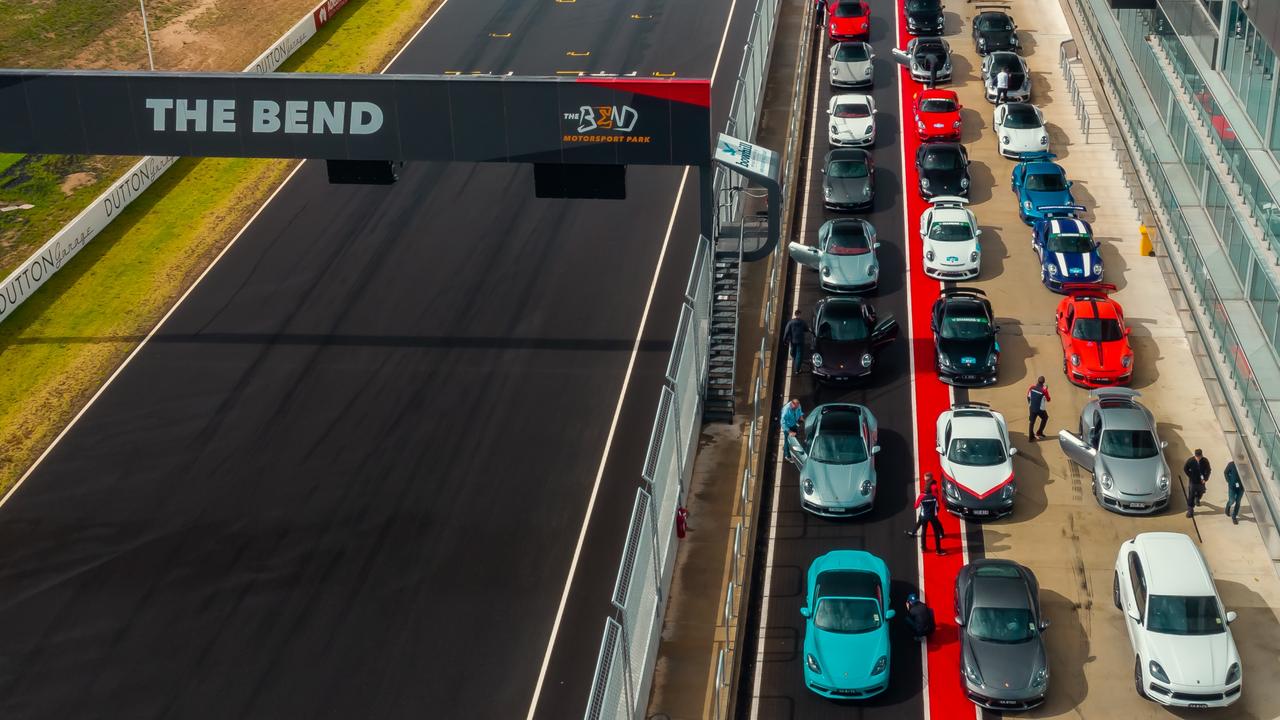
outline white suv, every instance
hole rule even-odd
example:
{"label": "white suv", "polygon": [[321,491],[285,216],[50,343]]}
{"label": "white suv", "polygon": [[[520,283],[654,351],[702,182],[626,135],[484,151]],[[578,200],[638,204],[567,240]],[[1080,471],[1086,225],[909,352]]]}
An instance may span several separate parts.
{"label": "white suv", "polygon": [[1140,534],[1121,545],[1116,562],[1113,583],[1113,601],[1123,611],[1135,658],[1134,679],[1137,694],[1164,705],[1195,708],[1226,707],[1240,698],[1243,671],[1229,625],[1237,615],[1222,608],[1209,568],[1191,538],[1181,533],[1156,532]]}
{"label": "white suv", "polygon": [[939,196],[930,200],[932,206],[922,214],[920,221],[920,233],[925,251],[923,268],[926,275],[937,280],[963,280],[977,278],[980,270],[981,249],[978,239],[982,232],[979,228],[974,214],[966,208],[968,199],[956,196]]}

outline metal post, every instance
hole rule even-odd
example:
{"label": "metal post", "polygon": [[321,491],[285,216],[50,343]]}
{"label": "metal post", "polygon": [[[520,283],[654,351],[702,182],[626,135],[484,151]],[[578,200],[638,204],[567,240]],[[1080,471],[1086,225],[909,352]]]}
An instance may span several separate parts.
{"label": "metal post", "polygon": [[716,200],[712,185],[714,177],[713,165],[709,163],[698,164],[700,199],[700,231],[703,236],[712,239],[716,238],[714,223],[715,206]]}
{"label": "metal post", "polygon": [[145,0],[139,0],[141,10],[144,33],[147,49],[150,70],[154,71],[155,69],[151,43],[149,34],[149,30],[145,6]]}

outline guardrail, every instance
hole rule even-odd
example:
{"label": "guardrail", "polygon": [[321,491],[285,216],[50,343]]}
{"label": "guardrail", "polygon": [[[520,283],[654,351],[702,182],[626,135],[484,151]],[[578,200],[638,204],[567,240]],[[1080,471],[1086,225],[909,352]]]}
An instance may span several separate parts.
{"label": "guardrail", "polygon": [[[0,322],[5,319],[118,216],[180,158],[149,156],[139,161],[80,213],[56,233],[0,283]],[[315,7],[242,71],[261,74],[272,72],[308,41],[346,5],[349,0],[326,0]]]}

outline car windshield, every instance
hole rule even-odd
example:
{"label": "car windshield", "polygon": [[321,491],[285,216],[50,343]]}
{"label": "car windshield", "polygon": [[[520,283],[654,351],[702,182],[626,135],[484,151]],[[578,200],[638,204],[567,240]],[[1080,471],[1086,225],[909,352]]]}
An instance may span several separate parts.
{"label": "car windshield", "polygon": [[909,12],[920,12],[941,10],[941,0],[907,0],[906,7]]}
{"label": "car windshield", "polygon": [[865,462],[868,458],[866,446],[860,434],[854,431],[834,430],[824,430],[820,430],[814,441],[810,456],[814,461],[826,464],[855,464]]}
{"label": "car windshield", "polygon": [[1031,191],[1039,191],[1043,192],[1062,191],[1067,189],[1066,180],[1062,174],[1054,172],[1055,173],[1037,173],[1027,175],[1024,182],[1024,189]]}
{"label": "car windshield", "polygon": [[1011,129],[1031,129],[1041,127],[1041,122],[1033,106],[1020,104],[1011,104],[1008,107],[1004,122],[1004,126]]}
{"label": "car windshield", "polygon": [[1093,248],[1091,236],[1082,234],[1058,234],[1047,236],[1046,248],[1049,252],[1060,253],[1084,253],[1091,252]]}
{"label": "car windshield", "polygon": [[1086,341],[1103,342],[1118,341],[1124,337],[1119,322],[1114,319],[1092,318],[1077,318],[1073,325],[1071,334],[1073,338]]}
{"label": "car windshield", "polygon": [[949,222],[939,222],[931,224],[929,232],[929,239],[937,241],[967,241],[972,240],[974,236],[972,228],[969,224],[965,223]]}
{"label": "car windshield", "polygon": [[833,161],[828,165],[827,176],[834,178],[864,178],[868,176],[869,172],[868,164],[864,161],[860,160],[840,160]]}
{"label": "car windshield", "polygon": [[867,47],[864,43],[856,42],[848,42],[846,43],[840,43],[837,48],[834,59],[838,61],[851,62],[864,61],[869,58]]}
{"label": "car windshield", "polygon": [[868,632],[879,628],[882,623],[879,603],[875,599],[867,598],[847,598],[829,597],[819,599],[814,617],[814,623],[817,628],[830,632],[851,634]]}
{"label": "car windshield", "polygon": [[1099,451],[1104,455],[1120,459],[1143,459],[1155,457],[1159,454],[1159,446],[1153,434],[1148,430],[1116,430],[1104,430],[1100,443]]}
{"label": "car windshield", "polygon": [[985,15],[978,18],[979,30],[986,32],[1009,31],[1013,29],[1012,24],[1007,17],[999,15]]}
{"label": "car windshield", "polygon": [[871,114],[870,107],[864,102],[848,102],[837,104],[833,112],[834,117],[841,118],[868,118]]}
{"label": "car windshield", "polygon": [[820,338],[828,338],[841,342],[861,341],[869,338],[871,333],[871,325],[863,313],[863,305],[856,303],[829,303],[818,324],[816,335]]}
{"label": "car windshield", "polygon": [[956,104],[953,100],[946,98],[925,98],[920,103],[920,112],[927,113],[947,113],[956,111]]}
{"label": "car windshield", "polygon": [[1148,603],[1147,628],[1151,632],[1176,635],[1203,635],[1218,634],[1225,631],[1225,623],[1219,612],[1218,604],[1214,596],[1175,596],[1151,595]]}
{"label": "car windshield", "polygon": [[835,224],[831,232],[826,252],[833,255],[862,255],[871,252],[871,243],[865,230],[860,222]]}
{"label": "car windshield", "polygon": [[958,438],[953,440],[948,452],[948,459],[954,463],[970,466],[990,466],[1003,463],[1007,459],[1002,442],[992,438]]}
{"label": "car windshield", "polygon": [[940,333],[943,339],[954,340],[976,340],[988,338],[991,334],[990,322],[986,315],[976,308],[954,309],[947,314],[941,326]]}
{"label": "car windshield", "polygon": [[925,170],[951,170],[960,169],[962,165],[960,154],[953,151],[929,151],[924,154],[921,165]]}
{"label": "car windshield", "polygon": [[1030,610],[1022,608],[1002,608],[974,607],[971,612],[968,627],[969,634],[977,639],[990,642],[1011,644],[1025,642],[1033,638],[1036,631],[1034,619]]}
{"label": "car windshield", "polygon": [[863,9],[862,2],[843,2],[836,5],[834,12],[834,17],[843,18],[858,17],[867,14]]}

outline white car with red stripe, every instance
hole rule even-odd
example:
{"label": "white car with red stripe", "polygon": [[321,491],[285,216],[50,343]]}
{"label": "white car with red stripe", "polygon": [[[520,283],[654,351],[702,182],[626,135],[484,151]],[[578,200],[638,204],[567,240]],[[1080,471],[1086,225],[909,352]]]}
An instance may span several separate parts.
{"label": "white car with red stripe", "polygon": [[964,517],[982,519],[1001,517],[1012,512],[1016,491],[1012,460],[1017,451],[1011,445],[1004,416],[982,403],[956,404],[937,418],[937,450],[943,475],[943,496],[948,511]]}

